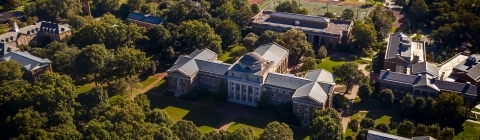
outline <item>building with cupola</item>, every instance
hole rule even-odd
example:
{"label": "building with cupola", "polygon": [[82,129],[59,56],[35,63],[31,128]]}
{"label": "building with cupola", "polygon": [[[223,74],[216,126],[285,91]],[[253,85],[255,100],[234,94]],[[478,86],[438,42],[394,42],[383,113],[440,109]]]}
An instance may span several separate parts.
{"label": "building with cupola", "polygon": [[[314,111],[323,109],[327,107],[331,107],[331,99],[335,85],[333,74],[323,69],[308,71],[305,77],[299,77],[292,74],[288,74],[288,59],[289,51],[285,48],[275,43],[260,45],[257,49],[242,56],[232,64],[225,63],[217,60],[218,55],[207,49],[198,50],[189,55],[180,56],[171,68],[167,70],[168,76],[168,90],[175,93],[176,96],[192,92],[199,86],[208,88],[212,92],[218,92],[219,86],[226,86],[228,89],[228,101],[251,106],[257,106],[261,96],[264,94],[268,97],[269,102],[273,104],[277,104],[289,102],[293,103],[292,112],[300,119],[303,126],[308,126],[313,116]],[[226,83],[222,85],[219,83]]]}

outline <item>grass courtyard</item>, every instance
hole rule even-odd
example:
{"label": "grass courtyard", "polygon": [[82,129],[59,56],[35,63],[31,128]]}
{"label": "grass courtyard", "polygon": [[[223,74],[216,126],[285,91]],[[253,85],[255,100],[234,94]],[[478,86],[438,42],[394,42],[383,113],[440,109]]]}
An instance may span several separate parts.
{"label": "grass courtyard", "polygon": [[463,125],[463,131],[457,134],[454,138],[454,140],[478,140],[480,137],[480,124],[478,124],[471,122],[466,121]]}
{"label": "grass courtyard", "polygon": [[[308,0],[301,0],[300,2],[300,6],[301,8],[305,8],[309,11],[308,15],[314,15],[312,16],[322,15],[326,13],[328,9],[328,11],[333,13],[337,15],[335,16],[340,16],[344,9],[351,9],[356,12],[354,12],[354,17],[357,18],[357,10],[358,12],[358,19],[363,20],[365,16],[369,15],[370,9],[366,8],[361,8],[355,7],[352,5],[347,5],[341,4],[345,6],[335,5],[329,5],[327,10],[327,6],[326,1],[324,2]],[[261,8],[265,8],[267,10],[272,10],[274,9],[274,4],[268,5],[272,1],[270,0],[269,1],[265,1],[260,4]],[[364,2],[352,0],[347,0],[346,3],[353,4],[365,4]],[[288,0],[277,0],[277,2],[275,5],[279,5],[282,2]]]}
{"label": "grass courtyard", "polygon": [[320,62],[322,63],[318,63],[316,67],[318,69],[322,68],[330,72],[333,72],[332,68],[337,65],[340,65],[345,63],[345,60],[343,60],[335,58],[329,57],[327,57]]}
{"label": "grass courtyard", "polygon": [[233,52],[241,48],[239,47],[241,46],[234,46],[236,47],[229,48],[226,50],[224,50],[223,54],[220,56],[218,58],[219,61],[224,61],[222,62],[229,63],[229,62],[234,63],[232,62],[236,60],[233,59],[237,58],[231,53]]}
{"label": "grass courtyard", "polygon": [[223,115],[215,111],[214,109],[196,105],[182,102],[179,102],[175,100],[170,99],[166,97],[161,97],[149,94],[147,95],[151,103],[151,108],[158,108],[162,109],[167,112],[174,121],[178,121],[182,119],[189,120],[193,121],[199,129],[203,134],[211,131],[218,127],[219,124],[223,118]]}
{"label": "grass courtyard", "polygon": [[[264,120],[255,119],[251,118],[253,119],[240,119],[233,122],[232,123],[228,129],[228,131],[233,131],[243,126],[252,128],[254,135],[258,137],[259,136],[263,133],[264,129],[263,128],[270,122],[262,121]],[[309,139],[307,131],[295,128],[291,128],[294,134],[294,139],[297,140],[307,140]]]}

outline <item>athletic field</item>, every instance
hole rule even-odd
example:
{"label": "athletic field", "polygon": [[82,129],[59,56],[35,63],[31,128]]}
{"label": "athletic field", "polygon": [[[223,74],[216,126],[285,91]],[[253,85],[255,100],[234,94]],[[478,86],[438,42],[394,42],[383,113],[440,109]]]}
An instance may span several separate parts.
{"label": "athletic field", "polygon": [[[365,16],[369,15],[370,9],[371,8],[360,8],[360,6],[366,1],[358,1],[356,2],[352,0],[348,0],[345,2],[332,2],[328,5],[328,9],[327,6],[327,1],[317,0],[300,0],[300,5],[301,8],[305,8],[309,11],[308,15],[315,15],[313,16],[321,15],[325,14],[328,11],[333,13],[337,16],[341,15],[343,10],[348,9],[352,9],[354,12],[354,19],[358,18],[359,20],[363,20]],[[288,1],[286,0],[276,0],[276,2],[274,5],[273,0],[265,0],[261,2],[259,2],[260,6],[266,10],[273,10],[275,6],[276,6],[283,1]],[[296,0],[297,4],[299,1],[297,0]],[[358,12],[358,16],[357,18],[357,14]]]}

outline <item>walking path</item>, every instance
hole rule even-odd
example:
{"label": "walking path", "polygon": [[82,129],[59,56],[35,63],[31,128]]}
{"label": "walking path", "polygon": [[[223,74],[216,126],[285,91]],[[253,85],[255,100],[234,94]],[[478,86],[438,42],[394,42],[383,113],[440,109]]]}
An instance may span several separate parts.
{"label": "walking path", "polygon": [[131,95],[133,96],[129,97],[133,100],[137,95],[145,93],[150,90],[159,82],[167,75],[166,72],[162,72],[164,73],[159,73],[155,74],[155,76],[157,79],[149,85],[141,90],[137,91],[134,92],[136,93]]}
{"label": "walking path", "polygon": [[466,121],[478,124],[480,124],[480,122],[472,120],[466,120]]}

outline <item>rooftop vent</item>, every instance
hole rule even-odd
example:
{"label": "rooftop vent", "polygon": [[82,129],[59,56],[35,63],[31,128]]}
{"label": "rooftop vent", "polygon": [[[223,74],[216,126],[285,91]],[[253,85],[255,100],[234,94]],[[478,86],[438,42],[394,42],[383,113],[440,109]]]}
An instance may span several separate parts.
{"label": "rooftop vent", "polygon": [[64,30],[65,32],[65,28],[61,28],[62,33]]}
{"label": "rooftop vent", "polygon": [[10,39],[13,40],[14,39],[13,36],[10,36]]}
{"label": "rooftop vent", "polygon": [[468,85],[472,84],[470,82],[466,82],[467,86]]}
{"label": "rooftop vent", "polygon": [[390,69],[385,69],[388,71],[390,71]]}
{"label": "rooftop vent", "polygon": [[10,39],[6,38],[6,42],[9,42],[9,40]]}
{"label": "rooftop vent", "polygon": [[421,74],[417,74],[417,76],[421,77],[423,75]]}
{"label": "rooftop vent", "polygon": [[30,31],[27,31],[27,34],[30,34]]}
{"label": "rooftop vent", "polygon": [[300,21],[295,21],[295,25],[300,25]]}

